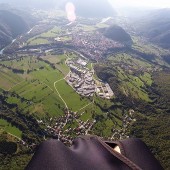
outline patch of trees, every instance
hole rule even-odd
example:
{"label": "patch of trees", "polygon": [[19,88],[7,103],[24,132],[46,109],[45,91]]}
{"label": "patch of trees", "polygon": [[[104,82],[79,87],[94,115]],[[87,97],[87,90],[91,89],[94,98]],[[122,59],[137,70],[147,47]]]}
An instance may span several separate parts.
{"label": "patch of trees", "polygon": [[17,74],[24,74],[24,70],[20,69],[13,68],[9,66],[7,66],[3,64],[0,63],[0,66],[2,66],[9,69],[13,72]]}
{"label": "patch of trees", "polygon": [[165,169],[168,169],[170,166],[170,139],[169,131],[170,133],[169,121],[170,123],[170,117],[168,113],[161,113],[158,115],[154,116],[146,117],[140,114],[137,114],[135,117],[137,120],[133,125],[130,130],[130,136],[132,137],[136,137],[142,139],[149,147],[160,162]]}
{"label": "patch of trees", "polygon": [[26,141],[29,144],[36,143],[34,144],[38,143],[43,140],[43,136],[45,135],[48,136],[48,134],[41,128],[36,120],[33,116],[28,113],[27,114],[23,114],[22,111],[17,108],[15,112],[12,112],[12,111],[8,109],[8,105],[7,104],[6,106],[4,101],[2,104],[1,102],[1,107],[0,118],[4,119],[9,122],[14,126],[20,129],[23,133],[22,139]]}
{"label": "patch of trees", "polygon": [[14,142],[1,141],[0,144],[0,153],[3,154],[12,154],[16,152],[17,150],[17,144]]}
{"label": "patch of trees", "polygon": [[48,64],[54,69],[57,68],[54,66],[56,65],[52,63],[47,60],[46,60],[42,58],[38,58],[39,60],[44,62]]}
{"label": "patch of trees", "polygon": [[136,55],[141,57],[146,60],[150,62],[153,62],[157,56],[154,54],[148,53],[148,54],[145,52],[143,52],[133,49],[128,48],[130,49],[127,51],[129,51],[131,55],[135,57]]}
{"label": "patch of trees", "polygon": [[106,82],[112,77],[115,77],[116,70],[115,72],[114,68],[108,67],[110,66],[95,65],[94,68],[98,77],[102,80]]}

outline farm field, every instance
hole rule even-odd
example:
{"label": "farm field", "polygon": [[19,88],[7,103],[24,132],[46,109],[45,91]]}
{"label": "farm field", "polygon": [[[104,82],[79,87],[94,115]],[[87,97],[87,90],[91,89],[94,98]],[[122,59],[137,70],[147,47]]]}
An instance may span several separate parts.
{"label": "farm field", "polygon": [[39,37],[45,37],[43,38],[51,37],[53,37],[51,38],[55,37],[61,33],[61,29],[58,27],[54,27],[54,28],[46,32],[39,35]]}
{"label": "farm field", "polygon": [[18,69],[27,71],[28,70],[32,70],[39,69],[41,67],[47,66],[47,64],[37,59],[37,57],[31,56],[27,56],[23,57],[19,58],[21,59],[16,59],[9,61],[3,61],[0,63],[6,66],[10,67],[14,69]]}
{"label": "farm field", "polygon": [[14,86],[19,83],[23,80],[21,76],[18,74],[13,73],[12,71],[8,69],[1,66],[0,67],[0,88],[4,90],[8,90]]}
{"label": "farm field", "polygon": [[14,95],[15,96],[9,96],[7,100],[8,103],[11,104],[17,104],[18,107],[23,110],[23,113],[28,113],[37,115],[39,117],[43,117],[47,115],[52,116],[57,116],[55,117],[62,115],[63,111],[62,110],[64,106],[62,102],[56,93],[50,89],[45,85],[37,81],[32,83],[26,81],[13,88],[11,91],[18,95],[19,95],[19,97]]}
{"label": "farm field", "polygon": [[[4,82],[12,77],[16,78],[11,80],[11,85],[9,84],[8,90],[9,90],[8,94],[6,97],[6,103],[13,105],[13,112],[17,108],[21,109],[23,114],[28,114],[35,115],[41,118],[48,116],[52,116],[58,117],[62,115],[65,105],[62,100],[61,97],[62,97],[67,104],[69,109],[74,111],[78,111],[81,115],[83,111],[87,113],[82,115],[82,120],[92,119],[91,109],[94,111],[98,112],[98,114],[102,114],[102,112],[98,106],[97,106],[88,99],[80,96],[65,82],[64,77],[69,73],[69,69],[65,62],[67,58],[74,58],[78,56],[74,54],[62,55],[51,55],[49,54],[40,58],[43,60],[40,60],[36,57],[23,57],[17,61],[18,60],[8,61],[3,61],[3,64],[12,68],[24,69],[25,68],[30,71],[25,71],[24,74],[18,74],[14,73],[10,70],[3,67],[0,69],[8,70],[8,78],[4,77]],[[4,83],[0,83],[2,89],[7,90],[2,86],[6,87]],[[54,64],[56,69],[52,68],[50,64]],[[55,88],[57,88],[58,92],[57,92]],[[58,91],[61,96],[60,98]],[[53,86],[55,82],[55,87]],[[48,61],[49,63],[45,62]]]}
{"label": "farm field", "polygon": [[[56,26],[50,30],[35,36],[31,38],[27,41],[27,45],[37,45],[44,44],[48,44],[52,41],[50,41],[52,37],[53,39],[59,37],[62,32],[63,34],[63,31],[59,28],[61,27],[56,27]],[[64,36],[62,40],[64,41],[69,40],[70,40],[70,37]]]}
{"label": "farm field", "polygon": [[94,27],[96,26],[88,25],[79,24],[76,28],[79,29],[83,29],[85,31],[90,32],[95,30],[98,29]]}
{"label": "farm field", "polygon": [[[4,90],[10,90],[9,94],[6,99],[7,103],[15,105],[21,109],[23,113],[28,113],[38,115],[39,117],[43,117],[46,115],[55,116],[59,116],[63,114],[63,110],[64,106],[61,100],[58,96],[56,92],[54,90],[54,82],[60,79],[64,78],[64,76],[59,70],[55,69],[54,69],[48,64],[33,57],[25,57],[19,61],[15,61],[12,67],[18,67],[23,65],[24,63],[28,70],[29,69],[28,64],[29,62],[33,63],[32,68],[33,70],[29,73],[25,72],[24,74],[18,74],[14,73],[10,70],[3,67],[1,67],[1,79],[0,88]],[[11,61],[7,61],[3,63],[7,64],[5,65],[10,65]]]}
{"label": "farm field", "polygon": [[65,77],[69,72],[69,68],[66,64],[65,61],[66,61],[68,57],[67,56],[63,54],[64,55],[49,55],[51,54],[41,57],[41,59],[44,59],[42,60],[47,61],[54,65],[56,69],[58,69]]}
{"label": "farm field", "polygon": [[67,84],[65,80],[62,80],[58,82],[58,84],[57,82],[55,86],[60,94],[67,104],[70,109],[74,111],[77,111],[86,105],[90,103],[90,100],[86,99],[88,98],[83,98],[72,89],[72,87],[71,87]]}
{"label": "farm field", "polygon": [[28,41],[27,43],[30,45],[34,45],[45,44],[49,44],[49,41],[45,38],[35,37],[37,38],[34,38]]}
{"label": "farm field", "polygon": [[38,71],[33,71],[35,72],[30,73],[31,78],[34,79],[35,79],[48,86],[49,86],[49,88],[54,90],[53,85],[54,82],[59,80],[65,77],[63,75],[59,70],[55,69],[54,69],[49,66],[45,68]]}
{"label": "farm field", "polygon": [[142,59],[137,59],[128,54],[122,53],[118,54],[114,56],[110,56],[108,59],[111,61],[115,61],[114,62],[118,63],[122,62],[127,65],[132,65],[134,69],[139,69],[137,68],[143,67],[149,69],[151,69],[151,64],[150,64],[146,62],[141,60]]}
{"label": "farm field", "polygon": [[22,134],[22,133],[17,127],[10,125],[12,124],[3,119],[0,119],[0,130],[2,130],[13,135],[19,137],[17,138],[21,138]]}
{"label": "farm field", "polygon": [[[145,81],[143,81],[138,77],[128,74],[124,71],[121,68],[118,73],[118,76],[121,81],[120,86],[121,91],[126,95],[130,95],[137,99],[139,98],[145,101],[149,102],[152,100],[150,100],[148,95],[146,91],[143,89]],[[153,80],[149,79],[146,81],[150,82],[149,81],[151,82]]]}

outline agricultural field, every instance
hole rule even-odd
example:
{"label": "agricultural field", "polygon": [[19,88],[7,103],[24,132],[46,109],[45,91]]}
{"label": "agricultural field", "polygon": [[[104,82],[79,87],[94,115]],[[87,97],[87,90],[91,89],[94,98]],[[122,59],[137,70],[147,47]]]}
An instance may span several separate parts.
{"label": "agricultural field", "polygon": [[[61,28],[55,26],[55,27],[50,30],[48,30],[48,31],[35,36],[29,39],[26,44],[29,45],[37,45],[44,44],[48,44],[52,41],[49,40],[59,37],[65,32],[61,30]],[[68,36],[62,36],[61,39],[63,41],[71,40],[72,39]]]}
{"label": "agricultural field", "polygon": [[99,23],[95,25],[97,26],[95,27],[102,28],[106,28],[110,26],[104,23]]}
{"label": "agricultural field", "polygon": [[139,37],[135,36],[136,37],[132,37],[134,43],[133,44],[132,48],[141,52],[152,54],[154,54],[158,56],[161,55],[165,55],[169,53],[168,50],[166,50],[162,48],[159,46],[159,47],[154,44],[144,42],[143,44],[141,40]]}
{"label": "agricultural field", "polygon": [[153,82],[151,74],[150,74],[146,72],[140,76],[140,78],[146,85],[151,86]]}
{"label": "agricultural field", "polygon": [[[62,115],[63,104],[58,95],[47,86],[37,81],[31,83],[31,82],[24,81],[24,82],[13,88],[10,92],[15,94],[13,95],[9,95],[9,96],[6,101],[10,104],[17,104],[17,106],[21,109],[23,113],[28,114],[34,114],[38,116],[39,117],[45,117],[46,115],[53,116],[58,116]],[[19,98],[18,96],[19,94]]]}
{"label": "agricultural field", "polygon": [[33,38],[29,40],[28,40],[27,44],[30,45],[36,45],[45,44],[49,44],[49,42],[47,38],[35,37],[37,38]]}
{"label": "agricultural field", "polygon": [[72,39],[72,37],[70,36],[62,36],[58,39],[61,39],[59,40],[63,42],[66,41],[71,41]]}
{"label": "agricultural field", "polygon": [[11,90],[9,89],[16,85],[22,81],[23,81],[23,80],[20,75],[14,73],[10,70],[1,66],[0,67],[0,88],[4,90]]}
{"label": "agricultural field", "polygon": [[0,130],[3,131],[4,131],[18,137],[19,138],[21,138],[22,134],[22,133],[17,127],[10,125],[12,124],[3,119],[0,119]]}
{"label": "agricultural field", "polygon": [[20,59],[16,59],[8,61],[3,61],[0,63],[11,68],[16,69],[25,70],[23,71],[31,70],[40,69],[38,68],[47,66],[47,64],[37,59],[37,57],[33,56],[26,56],[22,57]]}
{"label": "agricultural field", "polygon": [[95,26],[91,25],[86,25],[80,24],[75,28],[80,29],[81,29],[88,32],[95,31],[97,28]]}
{"label": "agricultural field", "polygon": [[54,69],[49,66],[45,68],[37,71],[31,72],[30,75],[31,79],[35,79],[39,81],[45,85],[49,86],[49,88],[54,90],[54,85],[53,85],[55,81],[57,81],[64,78],[63,74],[58,70],[56,69]]}
{"label": "agricultural field", "polygon": [[[8,94],[6,97],[6,102],[14,107],[12,109],[14,112],[18,107],[22,112],[24,114],[30,114],[40,118],[47,117],[45,116],[57,117],[61,116],[65,107],[67,103],[68,108],[74,111],[78,111],[82,116],[82,120],[92,119],[92,111],[98,114],[102,114],[101,109],[94,103],[92,103],[92,99],[88,99],[81,96],[76,93],[66,82],[63,78],[69,73],[69,69],[65,62],[69,58],[77,58],[77,55],[73,53],[70,53],[66,55],[54,55],[48,54],[45,56],[41,57],[41,60],[33,56],[23,57],[17,60],[3,61],[3,65],[13,68],[21,69],[25,69],[24,74],[19,74],[15,73],[8,69],[1,66],[1,70],[5,70],[8,76],[0,77],[4,79],[1,81],[0,86],[3,90],[9,90]],[[9,85],[8,89],[5,85],[5,81]],[[51,64],[55,65],[55,70],[51,65]],[[11,79],[11,84],[7,82]],[[3,71],[1,71],[1,74],[4,74]],[[65,102],[64,104],[63,99]],[[83,114],[81,113],[86,112]]]}
{"label": "agricultural field", "polygon": [[61,33],[61,29],[58,27],[54,27],[54,28],[46,32],[39,35],[39,37],[47,38],[51,38],[49,37],[53,38],[60,34]]}
{"label": "agricultural field", "polygon": [[55,86],[62,97],[67,104],[70,109],[74,111],[77,111],[86,105],[88,105],[90,102],[90,100],[86,98],[83,98],[72,89],[72,87],[71,87],[67,84],[65,80],[62,80],[58,82],[55,85]]}
{"label": "agricultural field", "polygon": [[57,70],[59,70],[65,77],[69,72],[69,67],[65,64],[67,63],[65,63],[68,57],[67,56],[63,54],[64,55],[49,55],[51,54],[41,57],[42,59],[49,62],[54,65]]}
{"label": "agricultural field", "polygon": [[[7,103],[15,105],[16,104],[18,108],[22,110],[23,113],[27,113],[34,114],[38,115],[39,117],[43,117],[47,115],[54,116],[59,116],[63,114],[63,110],[64,106],[61,100],[58,96],[54,88],[54,82],[60,79],[64,78],[64,76],[59,70],[51,68],[51,66],[42,61],[40,61],[36,58],[32,57],[24,57],[24,58],[17,62],[17,61],[13,62],[12,60],[13,64],[12,67],[17,68],[17,65],[21,70],[23,65],[28,69],[30,69],[29,64],[31,63],[34,65],[31,65],[33,70],[29,73],[25,72],[24,74],[20,74],[14,73],[10,70],[3,67],[1,67],[1,79],[0,88],[4,90],[9,90],[9,95],[6,100]],[[10,66],[11,62],[11,61],[6,61],[5,64]]]}

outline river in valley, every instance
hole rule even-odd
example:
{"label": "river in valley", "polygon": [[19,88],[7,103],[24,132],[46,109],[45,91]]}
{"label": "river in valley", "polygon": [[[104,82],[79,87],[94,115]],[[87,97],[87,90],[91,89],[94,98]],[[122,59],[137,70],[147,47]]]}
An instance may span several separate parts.
{"label": "river in valley", "polygon": [[[2,55],[4,50],[8,45],[1,50],[0,51],[0,55]],[[13,44],[16,40],[17,39],[13,39],[11,43],[9,45]]]}

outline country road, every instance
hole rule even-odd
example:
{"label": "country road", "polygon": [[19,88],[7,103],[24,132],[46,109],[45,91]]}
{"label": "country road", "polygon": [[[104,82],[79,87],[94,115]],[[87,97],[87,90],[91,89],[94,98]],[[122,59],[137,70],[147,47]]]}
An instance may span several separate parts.
{"label": "country road", "polygon": [[[68,107],[65,101],[61,96],[59,92],[56,87],[56,83],[59,81],[54,82],[54,87],[58,95],[61,99],[65,105],[65,106],[67,109],[68,111]],[[62,80],[58,80],[60,81]]]}
{"label": "country road", "polygon": [[24,79],[23,81],[21,81],[8,89],[7,91],[9,91],[18,85],[25,81]]}

